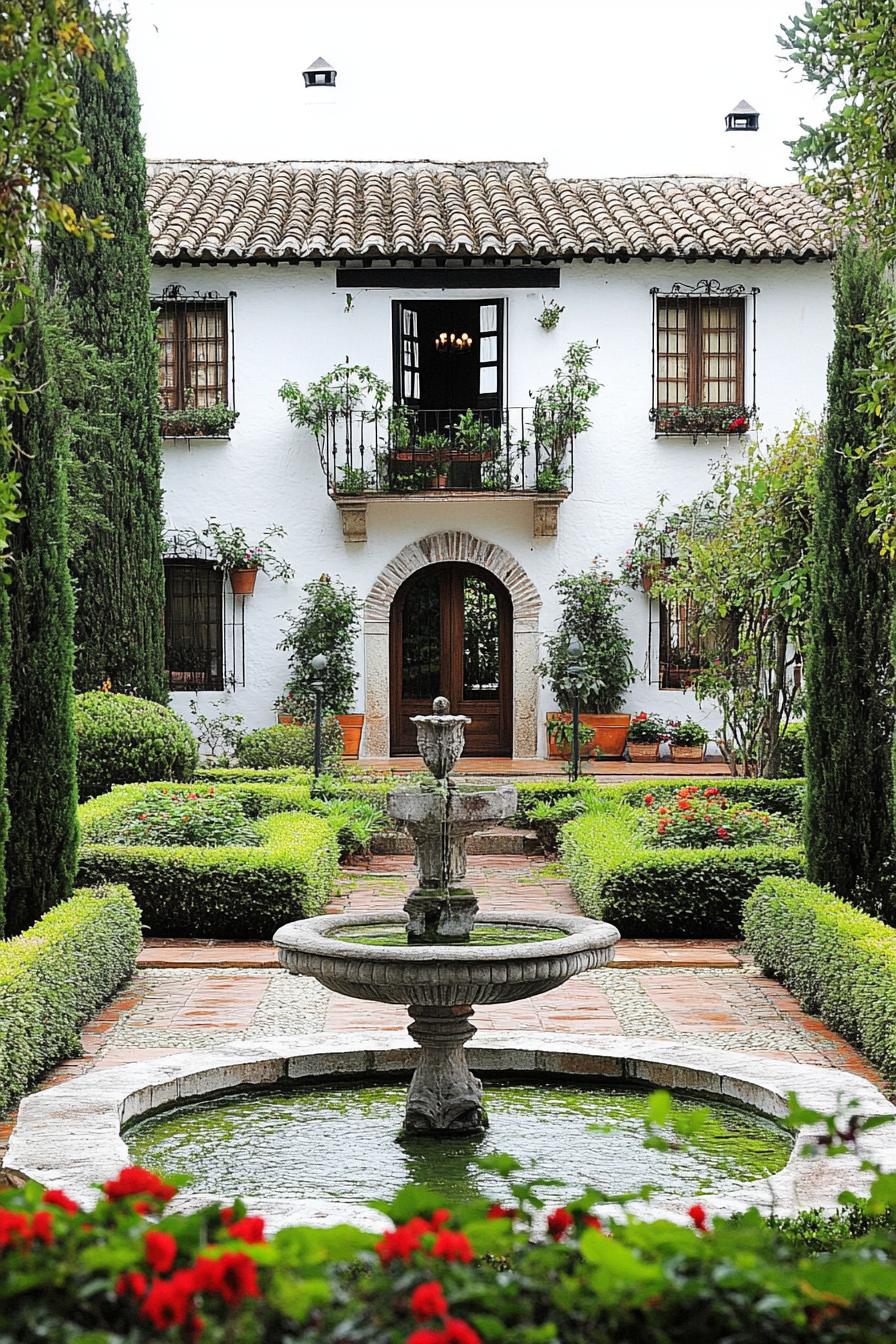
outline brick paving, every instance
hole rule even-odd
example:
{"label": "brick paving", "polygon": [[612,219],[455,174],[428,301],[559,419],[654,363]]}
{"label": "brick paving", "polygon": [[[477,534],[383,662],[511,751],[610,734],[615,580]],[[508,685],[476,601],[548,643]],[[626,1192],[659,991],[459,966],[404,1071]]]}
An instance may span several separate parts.
{"label": "brick paving", "polygon": [[[887,1092],[887,1087],[862,1056],[819,1020],[805,1013],[785,988],[761,974],[730,940],[621,940],[612,967],[582,975],[555,990],[526,1002],[477,1008],[476,1021],[481,1028],[640,1035],[756,1052],[768,1057],[838,1067],[860,1074]],[[211,1047],[228,1039],[324,1030],[403,1029],[407,1020],[404,1009],[336,996],[308,979],[285,975],[278,967],[270,944],[156,938],[147,940],[134,979],[83,1029],[82,1057],[62,1062],[39,1086],[48,1087],[89,1070],[159,1057],[175,1049]],[[513,856],[471,859],[467,874],[484,911],[578,912],[569,885],[550,862]],[[410,859],[374,856],[362,867],[344,871],[329,910],[362,914],[400,907],[413,880]],[[0,1151],[12,1127],[0,1119]]]}

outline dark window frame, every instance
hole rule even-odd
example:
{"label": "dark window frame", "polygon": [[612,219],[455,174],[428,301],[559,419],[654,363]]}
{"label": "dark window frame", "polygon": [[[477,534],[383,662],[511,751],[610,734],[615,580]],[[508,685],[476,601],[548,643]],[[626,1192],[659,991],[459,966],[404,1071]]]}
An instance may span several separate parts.
{"label": "dark window frame", "polygon": [[[698,433],[728,433],[728,427],[724,420],[720,423],[714,412],[733,407],[741,407],[745,423],[735,431],[741,433],[753,420],[757,411],[756,387],[757,379],[757,312],[759,288],[738,284],[723,286],[718,280],[710,279],[693,284],[675,283],[667,291],[654,286],[650,291],[651,305],[651,402],[649,419],[656,424],[656,433],[693,434],[695,443]],[[702,397],[704,364],[702,315],[707,307],[722,307],[738,304],[735,398],[715,402]],[[660,397],[661,385],[680,380],[660,377],[660,362],[670,352],[663,350],[659,314],[662,308],[685,310],[687,338],[687,402]],[[688,418],[676,424],[670,413],[685,407],[706,407],[706,414],[698,424],[696,418]]]}
{"label": "dark window frame", "polygon": [[[236,296],[235,290],[224,296],[216,291],[188,294],[182,285],[167,285],[161,295],[152,297],[152,308],[157,317],[157,335],[159,350],[159,391],[163,409],[173,412],[189,410],[186,395],[188,388],[193,392],[192,407],[217,404],[235,408],[235,375],[233,301]],[[220,339],[222,343],[221,359],[212,362],[220,369],[220,380],[216,379],[213,385],[217,401],[202,402],[198,397],[208,391],[208,385],[198,387],[193,370],[209,366],[209,360],[190,359],[190,344],[197,346],[216,338],[189,336],[188,313],[218,312],[222,318]],[[170,363],[165,358],[165,341],[158,324],[159,315],[172,317],[174,324],[174,356]],[[163,375],[170,370],[173,374],[172,381],[163,381]]]}
{"label": "dark window frame", "polygon": [[[165,665],[169,688],[173,691],[224,691],[226,680],[226,647],[224,573],[210,560],[188,556],[168,556],[164,558],[165,586]],[[193,620],[186,620],[178,605],[186,603],[193,605]],[[196,650],[197,656],[184,660],[184,649]],[[177,585],[173,582],[175,575],[180,580]],[[179,662],[180,666],[173,667],[171,662]]]}

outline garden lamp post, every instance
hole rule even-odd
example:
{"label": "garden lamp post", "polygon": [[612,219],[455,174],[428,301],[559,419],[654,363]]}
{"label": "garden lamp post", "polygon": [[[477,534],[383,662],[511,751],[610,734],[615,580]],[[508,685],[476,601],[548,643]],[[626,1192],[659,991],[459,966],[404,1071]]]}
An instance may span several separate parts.
{"label": "garden lamp post", "polygon": [[310,683],[315,696],[314,717],[314,763],[313,767],[315,780],[320,775],[322,766],[322,723],[324,682],[320,679],[328,665],[328,659],[323,653],[313,656],[310,666],[315,674],[315,679]]}
{"label": "garden lamp post", "polygon": [[579,662],[584,652],[583,645],[574,635],[568,643],[568,655],[571,660],[567,670],[572,690],[572,735],[571,776],[574,781],[579,778],[580,759],[580,707],[579,703],[580,691],[579,679],[583,670]]}

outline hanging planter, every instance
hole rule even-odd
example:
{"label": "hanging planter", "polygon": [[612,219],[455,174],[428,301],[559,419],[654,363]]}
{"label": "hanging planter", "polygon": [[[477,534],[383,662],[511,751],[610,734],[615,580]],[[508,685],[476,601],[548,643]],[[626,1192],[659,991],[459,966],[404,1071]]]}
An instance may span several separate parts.
{"label": "hanging planter", "polygon": [[254,591],[258,572],[258,568],[235,568],[230,571],[230,581],[233,594],[242,596],[251,595]]}

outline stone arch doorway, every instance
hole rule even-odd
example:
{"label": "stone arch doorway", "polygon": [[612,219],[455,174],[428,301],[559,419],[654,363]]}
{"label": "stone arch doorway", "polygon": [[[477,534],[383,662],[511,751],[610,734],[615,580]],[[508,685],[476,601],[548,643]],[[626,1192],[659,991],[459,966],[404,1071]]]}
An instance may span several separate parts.
{"label": "stone arch doorway", "polygon": [[383,570],[371,588],[365,604],[363,622],[365,677],[365,732],[364,755],[369,758],[388,758],[392,747],[393,694],[390,673],[390,645],[393,604],[403,586],[416,574],[432,566],[472,567],[497,581],[509,602],[507,650],[509,691],[507,712],[509,720],[508,744],[514,758],[534,757],[537,739],[538,678],[535,670],[538,654],[541,599],[534,585],[517,561],[504,548],[459,531],[433,533],[403,548]]}

